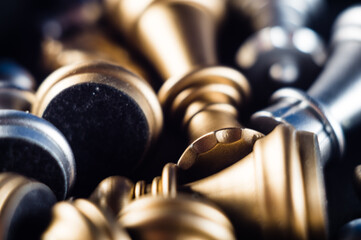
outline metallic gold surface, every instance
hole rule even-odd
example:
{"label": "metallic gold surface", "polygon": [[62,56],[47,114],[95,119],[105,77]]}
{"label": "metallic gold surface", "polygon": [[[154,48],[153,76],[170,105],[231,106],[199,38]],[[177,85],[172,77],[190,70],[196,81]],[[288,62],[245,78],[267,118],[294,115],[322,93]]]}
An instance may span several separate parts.
{"label": "metallic gold surface", "polygon": [[96,240],[100,239],[109,240],[131,239],[125,231],[120,225],[115,223],[113,219],[109,217],[99,209],[96,205],[89,201],[84,199],[79,199],[73,202],[60,202],[53,207],[53,216],[52,221],[47,230],[43,233],[42,238],[44,240],[52,240],[63,239],[72,240],[70,239],[79,240]]}
{"label": "metallic gold surface", "polygon": [[193,191],[199,193],[213,201],[223,209],[231,219],[236,227],[245,231],[247,227],[260,230],[264,237],[272,239],[326,239],[326,213],[322,172],[319,165],[319,152],[316,139],[313,134],[305,132],[298,132],[291,127],[280,125],[268,135],[255,143],[253,152],[243,159],[230,167],[218,173],[187,185]]}
{"label": "metallic gold surface", "polygon": [[138,239],[149,240],[156,239],[160,240],[181,239],[227,239],[231,240],[235,238],[232,225],[224,214],[214,205],[207,202],[180,195],[175,198],[169,198],[158,196],[145,196],[134,201],[123,210],[120,215],[118,220],[130,233],[133,239]]}
{"label": "metallic gold surface", "polygon": [[95,60],[101,60],[108,61],[121,66],[138,75],[147,80],[149,77],[139,64],[131,53],[123,46],[118,43],[115,43],[100,27],[89,27],[84,29],[80,29],[74,33],[69,34],[58,40],[58,39],[47,37],[42,44],[42,55],[43,63],[49,71],[53,71],[61,67],[74,63]]}
{"label": "metallic gold surface", "polygon": [[235,163],[252,152],[253,146],[256,141],[264,135],[251,129],[233,128],[226,128],[211,132],[199,138],[187,147],[178,161],[177,165],[184,170],[186,170],[186,179],[182,179],[188,182],[192,180],[197,180],[211,175]]}
{"label": "metallic gold surface", "polygon": [[[150,236],[159,236],[158,227],[161,221],[164,224],[162,230],[166,229],[178,232],[172,228],[172,222],[178,212],[167,207],[172,198],[176,202],[181,201],[178,191],[197,194],[217,204],[230,218],[236,229],[239,237],[245,237],[251,239],[259,237],[263,239],[326,239],[327,223],[323,178],[319,160],[319,150],[314,134],[294,130],[291,126],[279,125],[276,129],[266,136],[257,140],[250,154],[231,166],[211,176],[180,186],[176,180],[187,174],[187,168],[182,169],[183,165],[167,164],[164,168],[161,177],[155,177],[151,185],[145,186],[144,180],[141,183],[143,191],[134,196],[135,200],[124,207],[119,214],[119,221],[136,236],[142,239],[150,239]],[[186,205],[182,211],[194,212],[192,204],[182,200]],[[207,163],[198,163],[207,169]],[[180,216],[178,226],[184,222]]]}
{"label": "metallic gold surface", "polygon": [[52,99],[65,89],[74,85],[84,83],[95,83],[104,84],[120,90],[132,97],[143,111],[148,123],[150,134],[149,136],[148,147],[157,139],[161,131],[163,123],[162,112],[155,94],[151,87],[142,79],[121,67],[106,62],[98,61],[92,61],[88,62],[84,62],[63,67],[52,73],[40,86],[36,94],[37,102],[33,105],[32,112],[36,115],[41,116]]}
{"label": "metallic gold surface", "polygon": [[216,63],[215,48],[215,16],[219,16],[223,14],[214,14],[216,10],[221,12],[225,3],[221,1],[211,1],[218,4],[212,9],[207,1],[180,1],[176,0],[166,1],[148,0],[137,1],[136,3],[131,0],[110,0],[105,2],[110,17],[133,43],[141,48],[141,50],[158,69],[165,81],[170,77],[182,75],[200,66],[213,65]]}
{"label": "metallic gold surface", "polygon": [[162,76],[165,83],[159,91],[159,99],[165,111],[172,119],[182,123],[188,134],[190,143],[205,134],[225,127],[240,127],[238,120],[238,108],[244,105],[250,95],[250,88],[248,82],[242,74],[232,68],[217,66],[215,35],[217,26],[225,12],[225,1],[215,0],[210,1],[202,0],[191,0],[187,1],[171,0],[166,1],[158,0],[148,1],[110,0],[105,2],[108,15],[129,40],[142,51],[145,56],[152,62]]}
{"label": "metallic gold surface", "polygon": [[[180,125],[187,132],[189,143],[196,145],[195,141],[204,142],[203,138],[209,139],[208,134],[226,128],[228,134],[224,136],[223,144],[214,147],[219,150],[210,152],[215,155],[217,151],[229,153],[230,159],[223,159],[220,164],[211,163],[215,167],[209,173],[213,173],[234,163],[234,159],[238,160],[250,153],[233,146],[238,144],[231,138],[240,132],[239,110],[249,101],[251,90],[247,80],[241,73],[234,69],[222,66],[217,66],[217,61],[215,43],[215,36],[217,25],[222,19],[225,9],[226,1],[216,1],[197,0],[183,1],[173,0],[163,1],[159,0],[148,1],[110,0],[105,2],[108,11],[108,15],[129,40],[141,50],[144,55],[152,62],[165,81],[158,93],[159,100],[167,117]],[[261,134],[254,132],[254,138],[258,138]],[[254,144],[251,140],[250,145]]]}
{"label": "metallic gold surface", "polygon": [[[221,210],[212,203],[204,199],[197,199],[188,194],[181,194],[177,193],[177,176],[176,172],[178,167],[174,164],[167,164],[164,168],[161,177],[155,177],[151,185],[146,185],[145,181],[140,181],[135,184],[130,184],[128,179],[121,177],[110,177],[104,180],[98,187],[95,193],[100,193],[99,189],[105,190],[102,192],[103,198],[107,199],[118,194],[118,201],[107,201],[108,206],[107,209],[113,209],[112,215],[118,215],[118,221],[130,234],[133,239],[157,239],[161,240],[172,239],[235,239],[233,227],[228,219]],[[123,191],[123,189],[128,189],[128,186],[133,186],[133,191]],[[129,202],[130,192],[134,192],[133,200]],[[121,202],[121,207],[119,211],[114,211],[120,204]],[[93,193],[93,196],[98,195]]]}
{"label": "metallic gold surface", "polygon": [[234,127],[242,127],[238,120],[238,108],[244,105],[250,96],[250,88],[246,79],[242,74],[235,70],[227,67],[217,66],[213,67],[205,67],[194,71],[184,76],[180,79],[176,78],[172,78],[163,84],[158,94],[159,101],[162,105],[164,110],[174,119],[181,122],[184,128],[186,129],[189,136],[190,142],[209,132],[223,128]]}
{"label": "metallic gold surface", "polygon": [[118,176],[112,176],[114,177],[109,177],[105,179],[101,182],[99,184],[90,197],[90,200],[102,209],[110,213],[118,213],[122,209],[133,199],[134,191],[134,184],[128,179],[124,177]]}

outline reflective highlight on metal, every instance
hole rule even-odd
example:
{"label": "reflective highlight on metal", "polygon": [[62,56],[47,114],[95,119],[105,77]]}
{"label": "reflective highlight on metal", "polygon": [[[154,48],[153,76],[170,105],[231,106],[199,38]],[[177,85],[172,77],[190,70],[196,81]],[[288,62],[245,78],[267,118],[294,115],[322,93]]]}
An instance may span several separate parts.
{"label": "reflective highlight on metal", "polygon": [[26,178],[20,175],[13,173],[0,173],[0,238],[4,240],[17,239],[38,239],[41,233],[45,228],[48,222],[52,205],[56,203],[56,198],[51,190],[45,185],[35,181]]}
{"label": "reflective highlight on metal", "polygon": [[359,94],[361,90],[361,72],[358,64],[361,60],[360,58],[361,54],[361,25],[360,18],[354,16],[361,13],[361,6],[355,6],[344,11],[338,18],[334,24],[332,39],[332,52],[324,70],[315,82],[305,94],[302,90],[288,89],[282,89],[273,94],[272,99],[273,105],[259,112],[255,113],[252,117],[253,126],[262,132],[266,133],[273,129],[275,125],[282,123],[292,124],[296,129],[313,132],[317,135],[321,153],[321,157],[323,164],[332,158],[336,158],[344,153],[345,145],[344,132],[348,132],[361,123],[361,104],[359,100]]}
{"label": "reflective highlight on metal", "polygon": [[118,221],[130,234],[133,239],[162,239],[235,239],[233,226],[221,210],[212,203],[204,199],[197,199],[188,194],[178,193],[177,186],[177,166],[174,164],[168,164],[163,168],[162,177],[155,177],[151,185],[146,185],[144,181],[140,181],[133,185],[128,179],[121,177],[110,177],[101,182],[91,197],[94,202],[101,203],[104,208],[113,210],[113,215],[118,216]]}
{"label": "reflective highlight on metal", "polygon": [[[163,168],[162,176],[154,178],[151,184],[147,185],[143,180],[134,185],[133,202],[129,202],[129,190],[125,195],[123,189],[111,188],[109,183],[115,181],[125,182],[124,178],[113,179],[109,178],[102,183],[101,189],[106,189],[102,194],[110,196],[117,195],[128,201],[119,212],[119,220],[134,236],[147,239],[154,234],[160,235],[157,225],[162,223],[165,230],[173,221],[179,221],[178,226],[183,225],[182,217],[178,217],[178,211],[168,208],[169,202],[173,200],[186,203],[182,211],[197,211],[197,215],[205,216],[209,211],[198,213],[199,207],[195,210],[192,205],[178,196],[179,192],[185,192],[184,196],[191,194],[200,202],[204,198],[213,202],[223,210],[231,220],[237,232],[237,236],[252,239],[263,237],[267,239],[326,239],[327,223],[324,188],[322,172],[319,162],[319,151],[315,134],[295,130],[291,126],[280,125],[268,135],[256,141],[251,153],[231,166],[215,174],[193,182],[191,178],[187,180],[187,169],[180,165],[168,164]],[[170,221],[156,221],[159,215]],[[113,202],[109,201],[110,205],[107,209],[114,209]],[[178,179],[182,179],[185,185],[177,184]],[[198,162],[207,168],[207,162]],[[120,187],[125,183],[118,183]],[[183,234],[188,234],[186,229]],[[194,227],[198,226],[194,223]]]}
{"label": "reflective highlight on metal", "polygon": [[116,217],[119,212],[128,204],[133,200],[134,193],[135,189],[133,182],[126,178],[121,176],[113,176],[105,179],[101,182],[98,185],[91,195],[89,199],[102,209],[108,212],[114,216],[112,217]]}
{"label": "reflective highlight on metal", "polygon": [[89,62],[84,62],[63,67],[52,73],[39,87],[36,94],[37,100],[36,104],[33,105],[32,112],[37,115],[41,116],[49,103],[55,96],[68,87],[78,84],[95,82],[116,88],[130,96],[136,101],[143,111],[148,123],[150,129],[149,140],[149,145],[157,139],[161,131],[163,122],[162,115],[162,111],[155,94],[151,87],[142,79],[132,73],[121,67],[110,63],[99,61],[91,61]]}
{"label": "reflective highlight on metal", "polygon": [[[219,1],[142,1],[135,3],[129,0],[111,1],[105,1],[109,17],[113,20],[128,39],[142,51],[154,65],[162,76],[165,83],[159,91],[159,99],[164,109],[171,117],[184,125],[189,133],[191,142],[206,133],[226,127],[239,127],[237,108],[249,99],[250,91],[248,83],[242,74],[231,68],[219,66],[214,66],[217,62],[215,47],[215,34],[217,23],[222,19],[218,18],[224,14],[225,2]],[[190,121],[201,121],[206,115],[214,118],[226,115],[223,119],[213,120],[210,126],[206,126],[198,131]],[[196,117],[195,114],[203,112]]]}
{"label": "reflective highlight on metal", "polygon": [[[141,50],[155,66],[165,81],[158,93],[158,97],[164,111],[168,118],[181,125],[188,135],[190,143],[206,141],[201,138],[209,138],[207,135],[224,128],[227,133],[223,138],[223,144],[219,144],[217,148],[224,152],[233,151],[233,158],[239,159],[246,155],[241,155],[239,149],[232,147],[237,140],[232,138],[240,132],[239,109],[245,106],[250,98],[251,90],[246,78],[238,71],[229,67],[217,66],[215,43],[215,34],[217,25],[222,19],[226,2],[220,1],[203,1],[199,0],[189,1],[142,1],[135,3],[129,0],[105,1],[109,16],[127,38]],[[233,160],[225,160],[223,166],[227,166]],[[253,132],[255,139],[261,134]]]}
{"label": "reflective highlight on metal", "polygon": [[[63,134],[48,122],[31,114],[14,110],[0,110],[0,136],[1,146],[9,146],[9,153],[2,152],[0,167],[2,171],[14,171],[36,179],[48,185],[56,194],[59,199],[64,199],[75,182],[76,169],[73,154],[71,149]],[[23,149],[23,154],[30,157],[33,155],[34,159],[26,159],[32,164],[19,162],[17,154],[11,153],[12,141],[19,142]],[[31,153],[27,153],[27,151],[40,151],[31,149],[33,145],[50,155],[48,162],[42,162],[41,157]],[[14,152],[19,150],[14,147]]]}
{"label": "reflective highlight on metal", "polygon": [[8,61],[0,61],[0,109],[10,109],[26,111],[30,110],[31,106],[34,100],[35,81],[31,75],[24,69],[15,63]]}
{"label": "reflective highlight on metal", "polygon": [[134,201],[130,204],[121,212],[118,220],[130,233],[133,239],[141,239],[146,240],[157,239],[161,240],[172,239],[210,239],[214,240],[219,239],[236,239],[233,232],[233,228],[226,216],[214,205],[207,202],[180,195],[175,198],[169,198],[158,196],[151,196],[147,195]]}
{"label": "reflective highlight on metal", "polygon": [[101,60],[108,61],[123,67],[149,81],[149,77],[147,74],[139,64],[129,50],[119,44],[114,42],[100,27],[94,26],[91,27],[87,26],[86,27],[80,28],[75,32],[69,33],[65,33],[59,39],[48,37],[43,41],[42,46],[43,63],[48,70],[53,71],[61,67],[75,63],[87,61]]}
{"label": "reflective highlight on metal", "polygon": [[190,179],[197,180],[209,176],[235,163],[252,152],[253,146],[256,141],[264,135],[256,131],[245,128],[227,128],[207,133],[190,144],[180,157],[177,164],[183,169],[186,170],[186,175],[189,182]]}
{"label": "reflective highlight on metal", "polygon": [[[138,76],[119,66],[100,61],[88,61],[63,67],[52,73],[41,85],[36,94],[37,102],[33,105],[32,112],[39,116],[44,116],[52,121],[58,121],[60,116],[56,115],[61,111],[61,115],[69,115],[80,114],[80,117],[70,122],[58,122],[73,149],[78,167],[79,190],[83,190],[87,184],[87,191],[94,188],[98,181],[110,175],[114,175],[116,171],[124,173],[131,171],[136,167],[159,136],[163,123],[162,111],[156,96],[150,85]],[[89,102],[85,102],[81,99],[69,106],[73,96],[66,93],[75,89],[78,95],[82,93],[76,88],[81,86],[92,91],[86,96]],[[46,111],[52,111],[51,106],[56,107],[53,103],[59,98],[66,103],[66,110],[59,109],[51,114]],[[121,150],[122,145],[126,145],[121,138],[127,138],[129,143],[139,144],[139,152],[134,153],[135,146]],[[121,126],[107,129],[99,126],[106,126],[109,121],[115,119],[119,122],[113,123]],[[108,109],[99,108],[98,103],[110,108],[120,117],[108,114]],[[120,128],[124,128],[129,132],[136,132],[130,136],[124,136],[124,132],[114,132]],[[145,124],[132,119],[133,113],[145,120]],[[85,129],[80,136],[75,136],[74,133],[80,126]],[[117,145],[110,149],[108,145],[104,145],[104,140]],[[127,112],[125,108],[134,103],[134,107]],[[118,97],[120,101],[119,106],[112,102]],[[89,140],[95,145],[89,150]],[[84,117],[85,112],[92,116],[89,118]],[[94,117],[94,111],[102,112]],[[107,158],[103,159],[104,155],[100,156],[105,151]],[[109,136],[110,139],[103,140],[104,136]],[[94,178],[89,179],[90,171]],[[80,137],[89,136],[86,140]],[[130,155],[124,157],[123,152]],[[117,96],[111,97],[114,92]],[[96,117],[97,121],[92,120]],[[116,164],[120,163],[121,167]],[[129,101],[125,103],[121,101]]]}
{"label": "reflective highlight on metal", "polygon": [[231,166],[211,176],[186,185],[189,189],[202,195],[219,205],[231,219],[240,236],[246,236],[251,239],[262,236],[267,239],[326,239],[327,218],[326,214],[323,178],[319,162],[319,150],[314,134],[295,130],[290,126],[280,125],[274,129],[271,133],[255,142],[252,153]]}
{"label": "reflective highlight on metal", "polygon": [[[48,185],[55,193],[59,199],[65,198],[74,183],[76,174],[74,158],[72,151],[64,136],[50,123],[27,112],[19,111],[29,109],[34,100],[34,95],[33,91],[35,83],[31,75],[15,63],[7,62],[0,63],[0,74],[1,78],[0,87],[0,101],[1,108],[6,108],[0,110],[0,147],[2,153],[0,157],[0,170],[17,172],[26,176],[34,178]],[[17,110],[10,110],[10,108],[19,109]]]}
{"label": "reflective highlight on metal", "polygon": [[298,86],[296,87],[308,86],[317,75],[326,59],[326,52],[323,41],[316,32],[306,27],[324,8],[324,1],[320,0],[298,0],[292,1],[282,0],[268,1],[262,0],[254,1],[230,0],[231,4],[249,18],[253,27],[256,32],[243,43],[239,49],[236,56],[236,61],[239,66],[246,71],[255,87],[255,91],[259,90],[264,94],[270,86],[272,91],[282,86]]}
{"label": "reflective highlight on metal", "polygon": [[52,220],[49,226],[42,236],[41,240],[58,240],[62,239],[73,240],[96,240],[100,239],[109,240],[131,239],[124,229],[105,213],[100,210],[96,205],[89,201],[84,199],[78,199],[72,202],[59,202],[53,207]]}

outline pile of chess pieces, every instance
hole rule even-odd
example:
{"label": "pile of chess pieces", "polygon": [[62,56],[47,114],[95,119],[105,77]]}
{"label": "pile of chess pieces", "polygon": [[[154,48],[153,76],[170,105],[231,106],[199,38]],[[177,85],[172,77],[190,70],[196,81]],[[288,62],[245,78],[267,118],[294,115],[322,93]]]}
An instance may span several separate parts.
{"label": "pile of chess pieces", "polygon": [[[339,10],[333,22],[322,25],[322,17],[331,12],[324,0],[256,0],[89,0],[74,3],[56,13],[45,15],[36,23],[40,34],[36,42],[38,50],[4,55],[0,67],[0,239],[41,239],[46,240],[81,239],[160,239],[361,239],[361,164],[360,140],[361,126],[361,5],[351,5]],[[3,41],[9,44],[10,53],[18,41],[10,36]],[[25,10],[21,3],[9,3],[4,6]],[[317,31],[317,26],[328,30],[330,35]]]}

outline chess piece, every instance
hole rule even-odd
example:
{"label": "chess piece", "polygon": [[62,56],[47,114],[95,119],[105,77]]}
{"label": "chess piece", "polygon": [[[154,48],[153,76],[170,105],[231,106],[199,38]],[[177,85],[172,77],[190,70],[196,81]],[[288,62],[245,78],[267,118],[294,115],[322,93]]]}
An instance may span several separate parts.
{"label": "chess piece", "polygon": [[17,174],[8,172],[4,173],[0,173],[0,234],[0,238],[4,240],[19,239],[39,239],[41,233],[46,227],[50,218],[51,207],[55,204],[56,198],[53,192],[45,185],[36,181],[29,179]]}
{"label": "chess piece", "polygon": [[32,112],[54,124],[65,136],[73,150],[77,167],[77,182],[74,188],[74,194],[81,196],[88,196],[98,183],[107,176],[121,174],[130,174],[141,161],[160,133],[162,126],[162,114],[160,106],[155,94],[151,88],[143,79],[121,67],[110,63],[99,61],[91,61],[69,65],[59,69],[51,74],[40,86],[36,94],[37,103],[33,105]]}
{"label": "chess piece", "polygon": [[323,41],[317,33],[306,27],[311,22],[323,11],[325,2],[322,0],[299,0],[293,1],[277,0],[273,1],[259,0],[258,1],[230,0],[231,4],[249,18],[255,33],[246,40],[240,47],[236,55],[236,62],[245,72],[249,78],[257,98],[263,98],[267,100],[268,96],[275,90],[281,87],[290,86],[304,88],[309,86],[319,73],[326,59],[326,51]]}
{"label": "chess piece", "polygon": [[85,199],[78,199],[74,201],[64,202],[57,203],[53,208],[52,221],[46,230],[42,235],[42,240],[55,240],[59,239],[76,240],[96,240],[100,239],[109,240],[129,240],[131,239],[122,227],[118,224],[113,219],[103,212],[93,203]]}
{"label": "chess piece", "polygon": [[[169,198],[177,199],[179,191],[201,199],[205,198],[217,204],[227,215],[233,223],[239,238],[254,239],[264,237],[268,239],[326,239],[327,223],[323,179],[319,159],[319,149],[314,134],[294,130],[291,126],[280,125],[268,135],[256,141],[252,152],[244,158],[227,168],[211,176],[193,182],[186,178],[188,169],[180,165],[168,164],[164,167],[161,177],[155,177],[150,185],[141,180],[134,185],[124,182],[123,178],[109,178],[103,181],[93,195],[93,201],[102,202],[104,207],[108,209],[117,209],[117,206],[123,206],[119,214],[119,220],[125,226],[139,226],[134,222],[146,222],[144,218],[151,219],[151,208],[146,209],[146,205],[152,206],[150,196],[156,197],[163,196]],[[130,196],[140,200],[134,200],[134,205],[130,207],[133,203]],[[145,217],[141,218],[142,210]],[[116,180],[123,182],[115,184]],[[130,221],[133,219],[140,219],[137,221]],[[153,205],[158,206],[160,202]]]}
{"label": "chess piece", "polygon": [[150,75],[144,70],[144,68],[130,51],[126,47],[114,42],[103,28],[97,25],[91,26],[73,26],[73,29],[67,31],[64,29],[62,35],[58,37],[46,36],[42,43],[42,61],[45,69],[51,72],[61,67],[75,63],[87,61],[101,60],[108,61],[123,67],[132,72],[138,75],[149,82],[151,79]]}
{"label": "chess piece", "polygon": [[361,28],[361,22],[359,16],[361,13],[361,6],[355,6],[344,11],[338,18],[334,24],[332,39],[332,52],[324,70],[306,93],[300,90],[284,88],[274,93],[271,99],[273,104],[265,109],[256,113],[252,117],[253,127],[264,133],[269,132],[276,125],[282,123],[290,124],[297,129],[313,132],[317,135],[321,153],[321,159],[324,164],[332,158],[339,158],[343,153],[345,149],[345,139],[344,134],[348,132],[361,123],[361,107],[359,99],[359,93],[361,90],[361,73],[358,63],[361,59],[361,39],[358,33]]}
{"label": "chess piece", "polygon": [[[209,175],[227,166],[246,155],[251,151],[255,139],[259,138],[263,134],[247,129],[242,129],[239,120],[239,109],[243,107],[250,98],[250,87],[245,77],[235,69],[217,65],[215,46],[215,34],[217,26],[222,19],[225,12],[225,1],[208,1],[204,0],[184,1],[173,0],[169,1],[139,1],[135,3],[131,0],[107,0],[105,4],[108,15],[124,36],[136,46],[155,66],[165,82],[158,92],[158,97],[167,118],[181,125],[188,135],[191,149],[188,153],[202,154],[204,149],[195,150],[195,146],[203,145],[208,149],[214,149],[213,154],[232,150],[231,158],[222,161],[208,172],[204,171],[204,175]],[[248,144],[243,143],[239,145],[241,134],[248,135]],[[239,147],[231,147],[235,145]]]}
{"label": "chess piece", "polygon": [[1,153],[0,158],[0,172],[9,171],[16,172],[35,179],[48,185],[54,192],[59,199],[65,198],[74,183],[76,173],[74,159],[72,151],[68,143],[65,138],[58,129],[50,123],[27,112],[34,100],[34,92],[35,82],[29,73],[16,64],[11,62],[0,62],[0,149]]}
{"label": "chess piece", "polygon": [[[197,199],[188,194],[181,193],[177,193],[177,182],[175,171],[177,167],[173,164],[169,164],[164,167],[162,177],[158,177],[154,179],[151,186],[147,186],[144,181],[139,181],[135,185],[129,180],[123,177],[116,176],[110,177],[102,181],[92,195],[91,200],[101,205],[103,209],[108,211],[118,218],[118,222],[128,231],[133,239],[154,239],[155,235],[159,240],[174,239],[235,239],[233,226],[221,210],[212,203],[204,199]],[[147,187],[152,190],[149,194],[147,191]]]}

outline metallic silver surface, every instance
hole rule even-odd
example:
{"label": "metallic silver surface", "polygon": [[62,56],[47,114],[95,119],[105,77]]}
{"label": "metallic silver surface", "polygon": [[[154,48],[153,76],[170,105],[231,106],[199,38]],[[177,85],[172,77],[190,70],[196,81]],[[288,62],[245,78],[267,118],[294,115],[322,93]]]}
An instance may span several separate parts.
{"label": "metallic silver surface", "polygon": [[254,1],[248,0],[231,0],[231,4],[249,18],[253,26],[255,33],[242,44],[237,53],[236,58],[237,64],[246,71],[250,77],[251,81],[258,82],[257,87],[261,83],[270,85],[276,88],[282,86],[307,86],[316,75],[326,59],[326,53],[323,41],[316,32],[306,27],[323,9],[324,4],[323,0],[276,0],[272,1],[258,0]]}
{"label": "metallic silver surface", "polygon": [[[65,198],[69,190],[75,182],[75,161],[70,147],[62,133],[58,130],[52,124],[45,120],[25,112],[14,110],[0,110],[0,140],[5,139],[20,139],[35,145],[47,151],[53,158],[58,166],[62,171],[62,179],[53,179],[54,182],[61,182],[63,195],[59,198]],[[34,161],[37,159],[29,159],[29,161]],[[49,174],[45,172],[37,174]],[[33,174],[30,171],[29,175]]]}
{"label": "metallic silver surface", "polygon": [[339,238],[336,239],[343,240],[357,240],[361,239],[361,219],[356,219],[354,220],[353,220],[348,223],[343,227],[341,229],[339,232]]}
{"label": "metallic silver surface", "polygon": [[34,100],[34,96],[33,92],[35,88],[35,81],[31,75],[24,69],[15,63],[10,61],[0,61],[0,109],[13,109],[26,111],[29,110]]}
{"label": "metallic silver surface", "polygon": [[322,162],[328,161],[331,157],[343,154],[345,147],[344,133],[349,131],[361,123],[361,103],[360,99],[361,87],[361,70],[360,66],[361,58],[361,20],[359,17],[361,14],[361,6],[356,6],[346,10],[339,16],[334,25],[332,40],[332,53],[324,70],[313,85],[309,89],[306,94],[300,90],[290,89],[282,89],[274,93],[271,100],[274,104],[266,109],[256,113],[252,117],[252,121],[255,127],[265,132],[269,132],[276,125],[280,123],[288,123],[294,126],[296,129],[309,131],[317,134],[318,139],[321,150]]}
{"label": "metallic silver surface", "polygon": [[[75,180],[75,160],[71,149],[64,136],[55,126],[43,119],[28,113],[35,97],[33,92],[35,87],[35,82],[31,75],[24,69],[15,63],[8,61],[2,61],[0,64],[0,136],[1,146],[4,151],[0,157],[1,161],[1,171],[15,171],[44,182],[53,190],[59,199],[64,199],[67,195]],[[20,145],[25,156],[29,156],[28,162],[23,164],[23,166],[16,166],[19,162],[23,161],[23,157],[13,152],[19,151],[18,145]],[[42,162],[45,155],[50,155],[51,162]],[[43,149],[43,153],[35,153],[32,151],[38,151]],[[61,179],[57,179],[59,175]]]}

